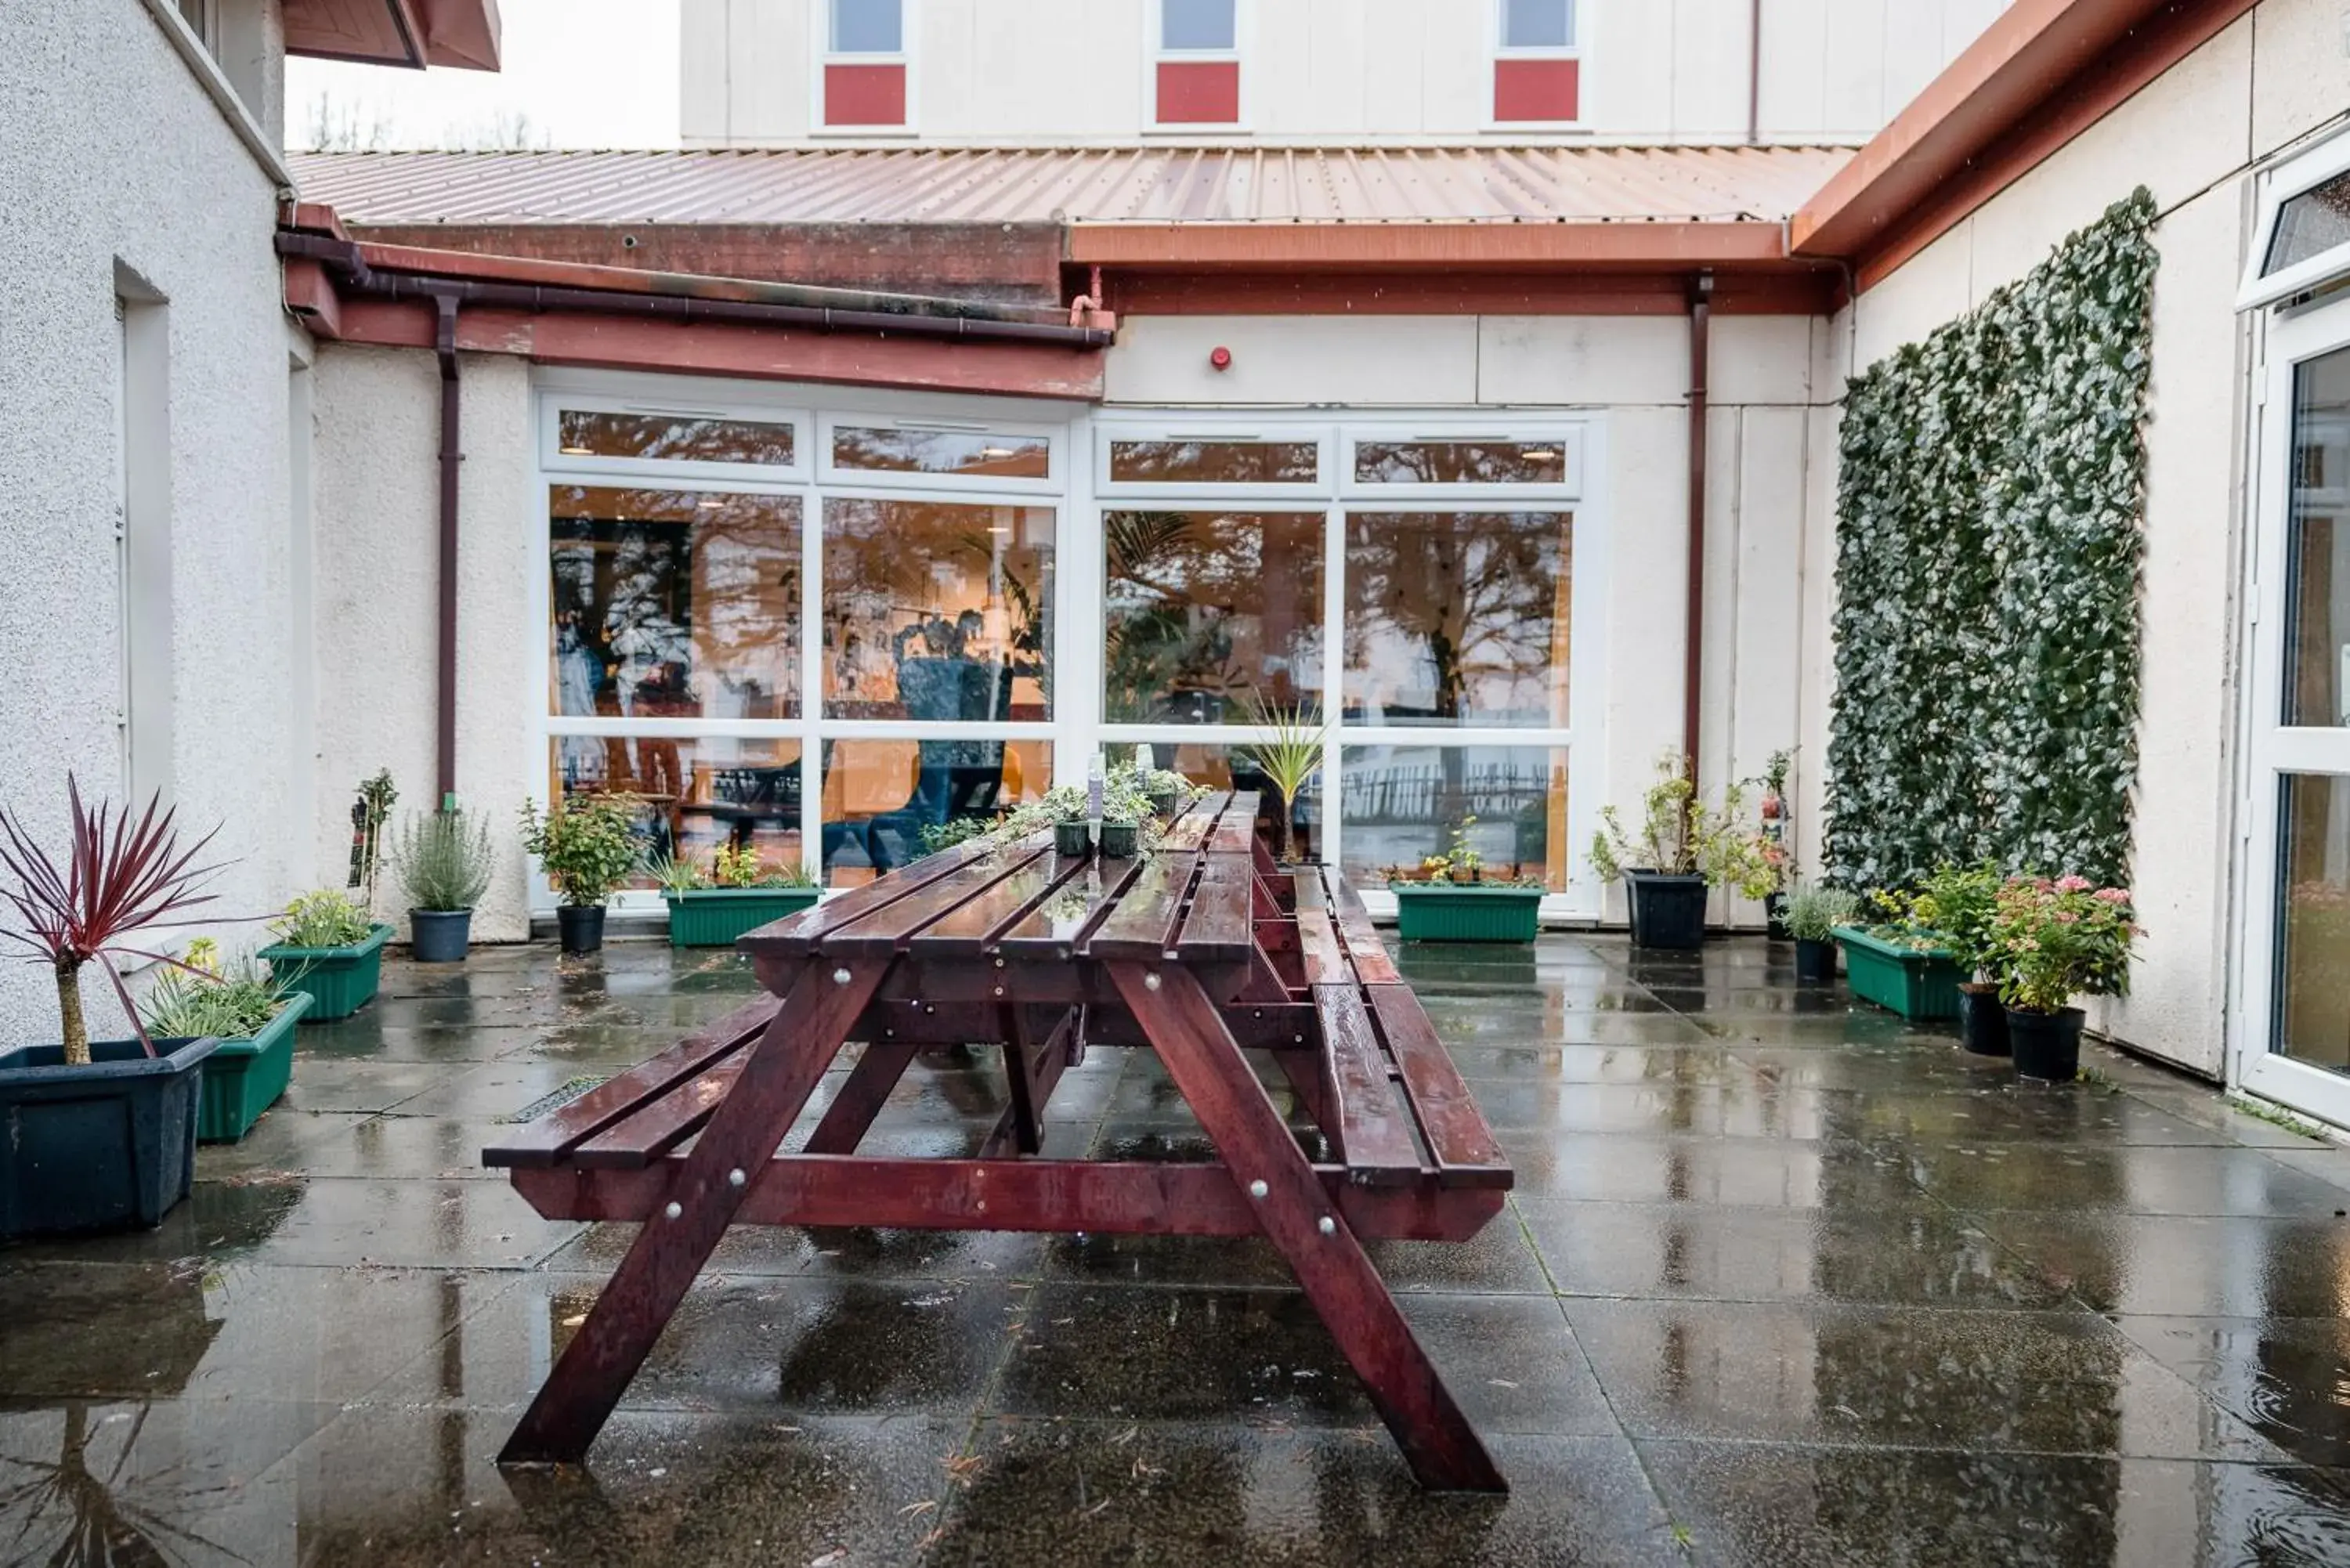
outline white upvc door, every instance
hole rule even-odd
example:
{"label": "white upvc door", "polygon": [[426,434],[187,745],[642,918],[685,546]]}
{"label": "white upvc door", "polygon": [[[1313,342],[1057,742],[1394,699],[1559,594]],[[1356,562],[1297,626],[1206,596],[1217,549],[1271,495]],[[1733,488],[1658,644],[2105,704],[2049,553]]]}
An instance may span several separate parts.
{"label": "white upvc door", "polygon": [[2350,304],[2271,319],[2257,438],[2257,496],[2251,588],[2246,846],[2239,1023],[2231,1046],[2234,1081],[2246,1090],[2339,1125],[2350,1126]]}

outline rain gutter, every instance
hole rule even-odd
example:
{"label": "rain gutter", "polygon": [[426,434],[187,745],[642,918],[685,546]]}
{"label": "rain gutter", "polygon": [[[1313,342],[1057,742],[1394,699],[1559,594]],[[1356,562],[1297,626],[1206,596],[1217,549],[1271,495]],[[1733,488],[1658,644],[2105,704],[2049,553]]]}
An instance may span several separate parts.
{"label": "rain gutter", "polygon": [[1708,446],[1710,323],[1714,280],[1711,270],[1695,275],[1689,303],[1690,357],[1688,444],[1688,496],[1684,695],[1682,753],[1692,786],[1699,784],[1704,613]]}

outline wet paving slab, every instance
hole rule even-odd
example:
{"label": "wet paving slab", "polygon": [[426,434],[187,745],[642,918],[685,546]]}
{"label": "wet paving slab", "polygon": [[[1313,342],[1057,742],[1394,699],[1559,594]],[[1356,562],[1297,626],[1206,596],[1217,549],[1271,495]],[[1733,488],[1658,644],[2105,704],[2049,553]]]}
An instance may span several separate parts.
{"label": "wet paving slab", "polygon": [[[2230,1105],[2212,1087],[2090,1045],[2090,1081],[2043,1087],[1832,987],[1795,985],[1786,948],[1730,940],[1694,955],[1636,954],[1620,939],[1548,936],[1530,950],[1407,946],[1397,952],[1515,1168],[1515,1193],[1471,1241],[1375,1243],[1372,1259],[1515,1487],[1505,1500],[1423,1494],[1277,1253],[1259,1240],[738,1228],[724,1240],[584,1467],[501,1470],[494,1454],[639,1230],[539,1219],[477,1155],[526,1111],[640,1062],[757,993],[739,959],[633,940],[560,961],[547,946],[480,949],[463,969],[387,962],[383,998],[351,1020],[302,1028],[293,1088],[242,1143],[201,1151],[196,1191],[155,1232],[0,1250],[0,1541],[7,1556],[175,1563],[891,1563],[2297,1564],[2350,1560],[2350,1150]],[[1046,1107],[1047,1154],[1187,1161],[1212,1149],[1149,1054],[1096,1047]],[[866,1147],[910,1158],[972,1153],[1003,1114],[1006,1086],[991,1052],[924,1055],[885,1106]],[[1323,1141],[1269,1060],[1258,1075],[1310,1152]],[[785,1142],[797,1145],[846,1080],[835,1071]]]}

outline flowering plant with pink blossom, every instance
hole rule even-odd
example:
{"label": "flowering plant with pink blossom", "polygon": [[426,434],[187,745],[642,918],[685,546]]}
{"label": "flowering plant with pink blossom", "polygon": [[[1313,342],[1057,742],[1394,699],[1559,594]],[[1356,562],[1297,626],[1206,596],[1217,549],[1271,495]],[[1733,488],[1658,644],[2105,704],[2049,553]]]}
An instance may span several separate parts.
{"label": "flowering plant with pink blossom", "polygon": [[2019,876],[2009,878],[1999,889],[1990,924],[1991,966],[2007,1007],[2051,1013],[2065,1008],[2077,994],[2125,994],[2133,942],[2140,932],[2127,888],[2097,888],[2078,875],[2054,878]]}

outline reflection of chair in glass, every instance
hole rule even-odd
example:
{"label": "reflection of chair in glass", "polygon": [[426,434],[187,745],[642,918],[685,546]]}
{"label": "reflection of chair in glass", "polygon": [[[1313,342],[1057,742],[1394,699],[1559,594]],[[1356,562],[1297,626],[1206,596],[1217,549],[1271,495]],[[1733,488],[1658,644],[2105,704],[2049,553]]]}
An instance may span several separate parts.
{"label": "reflection of chair in glass", "polygon": [[681,807],[680,815],[700,816],[725,828],[728,842],[736,848],[749,845],[760,826],[771,825],[787,835],[798,832],[801,805],[799,764],[796,761],[778,766],[713,769],[697,781],[693,798]]}

